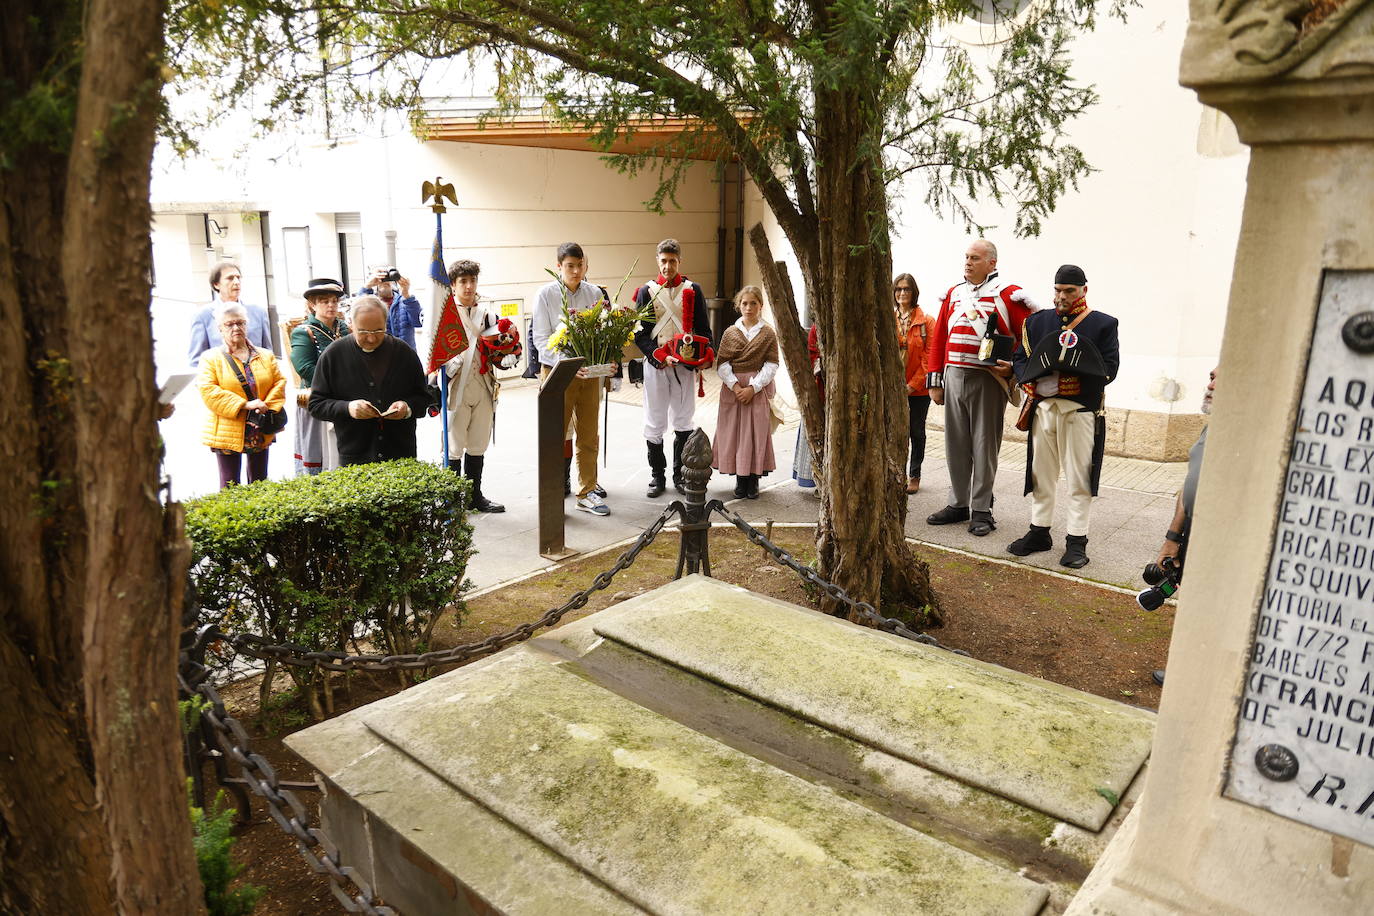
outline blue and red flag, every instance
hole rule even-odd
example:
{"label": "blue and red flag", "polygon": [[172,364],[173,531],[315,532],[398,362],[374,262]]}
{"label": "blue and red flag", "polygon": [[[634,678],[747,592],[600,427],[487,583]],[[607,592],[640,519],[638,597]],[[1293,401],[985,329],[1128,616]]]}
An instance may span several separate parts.
{"label": "blue and red flag", "polygon": [[470,345],[462,322],[458,315],[443,256],[442,241],[442,214],[436,213],[436,230],[432,252],[430,272],[432,294],[431,311],[433,332],[426,372],[434,373],[449,360],[465,351]]}

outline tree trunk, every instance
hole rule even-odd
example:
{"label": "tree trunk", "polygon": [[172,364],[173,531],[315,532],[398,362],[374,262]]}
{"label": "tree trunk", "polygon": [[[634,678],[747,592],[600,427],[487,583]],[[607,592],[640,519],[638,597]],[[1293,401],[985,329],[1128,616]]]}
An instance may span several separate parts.
{"label": "tree trunk", "polygon": [[177,717],[175,667],[180,591],[187,559],[178,513],[164,513],[158,497],[160,452],[149,318],[149,171],[161,83],[161,0],[95,0],[79,5],[17,0],[0,13],[0,78],[10,87],[24,123],[0,141],[0,429],[0,576],[8,585],[0,595],[0,733],[9,734],[0,768],[0,911],[44,913],[193,913],[203,909],[189,829]]}
{"label": "tree trunk", "polygon": [[[820,574],[853,596],[913,622],[938,624],[943,620],[939,603],[930,586],[928,566],[914,555],[904,536],[907,505],[905,466],[908,444],[903,362],[896,339],[891,288],[891,265],[886,228],[886,194],[878,159],[862,154],[866,136],[877,129],[865,121],[879,106],[861,90],[816,92],[815,209],[826,217],[809,222],[807,238],[788,233],[799,260],[818,331],[825,374],[824,441],[814,451],[823,457],[819,468],[822,496],[817,538]],[[808,360],[798,360],[799,326],[783,330],[782,338],[793,383],[806,415],[809,411],[807,389],[814,389]],[[760,261],[769,258],[761,230],[753,236]],[[842,487],[829,473],[830,468],[844,468]],[[786,295],[770,288],[775,308]]]}

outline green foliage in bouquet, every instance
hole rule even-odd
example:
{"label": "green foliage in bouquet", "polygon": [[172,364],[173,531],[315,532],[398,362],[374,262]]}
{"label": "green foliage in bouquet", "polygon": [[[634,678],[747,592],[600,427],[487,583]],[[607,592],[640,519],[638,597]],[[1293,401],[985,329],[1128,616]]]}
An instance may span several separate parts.
{"label": "green foliage in bouquet", "polygon": [[634,305],[619,305],[625,285],[637,266],[637,260],[623,279],[614,299],[609,301],[603,296],[590,309],[570,310],[568,300],[568,291],[558,274],[551,270],[545,269],[559,284],[563,305],[560,325],[549,338],[549,346],[562,355],[583,357],[587,367],[622,361],[625,347],[632,343],[638,325],[644,320],[653,320],[652,310],[641,310]]}

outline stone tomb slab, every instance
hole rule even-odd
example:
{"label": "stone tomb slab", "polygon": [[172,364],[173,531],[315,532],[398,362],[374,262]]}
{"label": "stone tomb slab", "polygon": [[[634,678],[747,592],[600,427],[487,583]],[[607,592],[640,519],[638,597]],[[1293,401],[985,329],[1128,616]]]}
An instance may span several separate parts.
{"label": "stone tomb slab", "polygon": [[360,717],[365,726],[453,788],[645,910],[658,913],[791,913],[811,911],[958,914],[1036,914],[1048,893],[1038,885],[724,745],[594,685],[524,648],[478,670],[466,669],[442,677],[447,689],[388,704]]}
{"label": "stone tomb slab", "polygon": [[[322,774],[322,819],[344,854],[401,913],[793,913],[1026,914],[1060,912],[1135,797],[1154,719],[1151,714],[854,625],[706,578],[691,576],[289,737],[286,742]],[[1100,830],[1112,794],[1126,799]]]}
{"label": "stone tomb slab", "polygon": [[886,634],[852,625],[704,577],[688,577],[590,618],[596,633],[901,758],[1093,831],[1101,827],[1121,797],[1149,754],[1154,731],[1152,713]]}

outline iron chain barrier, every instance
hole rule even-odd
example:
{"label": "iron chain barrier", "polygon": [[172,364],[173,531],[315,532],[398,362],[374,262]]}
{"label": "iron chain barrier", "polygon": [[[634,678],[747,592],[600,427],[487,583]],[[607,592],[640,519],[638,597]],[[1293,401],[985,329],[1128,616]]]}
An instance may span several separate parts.
{"label": "iron chain barrier", "polygon": [[[347,912],[381,916],[397,916],[396,909],[379,903],[368,881],[354,868],[343,864],[339,849],[312,818],[292,789],[318,790],[315,784],[282,782],[267,759],[252,750],[252,741],[240,722],[226,710],[221,696],[210,681],[212,670],[204,661],[210,643],[222,640],[247,657],[298,667],[315,667],[334,672],[412,670],[466,662],[530,638],[537,631],[557,625],[567,613],[583,608],[594,593],[608,587],[616,575],[630,567],[675,515],[681,518],[681,538],[676,576],[699,572],[710,575],[708,539],[711,513],[718,513],[753,543],[831,599],[852,610],[860,621],[919,643],[967,656],[965,651],[944,646],[933,637],[915,631],[899,620],[882,616],[870,603],[855,599],[783,549],[718,500],[705,500],[706,483],[710,475],[710,443],[699,430],[687,444],[684,457],[687,500],[672,502],[618,558],[613,565],[596,576],[590,585],[535,620],[469,644],[422,653],[399,655],[361,654],[311,650],[304,646],[272,643],[258,634],[225,634],[212,625],[184,632],[179,661],[178,680],[183,699],[202,697],[201,724],[189,729],[186,756],[196,786],[200,787],[201,767],[206,760],[214,764],[220,784],[234,790],[245,810],[249,802],[245,787],[266,801],[271,818],[295,841],[298,851],[314,871],[326,877],[332,893]],[[242,774],[240,779],[229,779],[224,763],[233,763]],[[204,806],[203,794],[197,787],[198,803]]]}
{"label": "iron chain barrier", "polygon": [[209,669],[190,661],[183,652],[182,670],[178,678],[183,695],[202,697],[206,705],[200,709],[200,718],[214,730],[225,755],[239,768],[246,786],[266,801],[270,816],[286,834],[294,839],[299,852],[316,873],[327,877],[331,892],[346,911],[374,916],[398,916],[395,909],[378,903],[370,885],[354,868],[343,864],[339,850],[320,827],[310,825],[313,819],[293,791],[282,786],[271,763],[252,750],[251,740],[238,720],[228,713],[219,694],[209,682]]}
{"label": "iron chain barrier", "polygon": [[818,589],[829,597],[853,610],[860,619],[878,629],[884,630],[917,642],[967,657],[969,653],[963,650],[945,646],[930,635],[912,630],[900,620],[882,616],[870,603],[854,599],[840,587],[820,577],[818,573],[808,565],[803,564],[784,549],[775,544],[738,514],[718,501],[712,501],[709,507],[741,531],[750,542],[763,548],[779,562],[796,572],[804,581]]}
{"label": "iron chain barrier", "polygon": [[[178,680],[182,699],[201,698],[200,721],[188,731],[186,757],[201,808],[205,806],[201,784],[201,765],[208,760],[215,766],[220,784],[234,790],[244,810],[249,802],[244,786],[266,801],[270,816],[295,843],[300,854],[316,873],[326,876],[332,893],[346,912],[382,916],[398,916],[395,909],[378,903],[370,885],[356,869],[343,864],[339,849],[319,826],[311,826],[312,818],[293,790],[282,783],[269,761],[252,750],[252,741],[240,722],[226,710],[222,699],[210,681],[212,670],[204,661],[209,644],[221,638],[239,651],[252,657],[300,667],[316,666],[331,671],[375,671],[408,670],[457,663],[488,654],[529,638],[535,631],[556,625],[567,613],[584,607],[595,592],[607,588],[617,574],[628,568],[682,509],[681,502],[669,505],[610,568],[597,575],[591,584],[536,620],[475,642],[437,651],[408,655],[349,655],[339,652],[319,652],[288,644],[272,644],[257,634],[227,635],[211,625],[184,632],[179,660]],[[225,769],[225,758],[239,769],[242,779],[230,780]],[[214,737],[213,743],[204,732],[208,726]],[[293,788],[315,788],[297,782]]]}
{"label": "iron chain barrier", "polygon": [[315,667],[330,671],[343,672],[356,670],[376,672],[419,669],[464,662],[499,650],[530,638],[536,631],[557,625],[566,614],[584,607],[595,592],[607,588],[615,576],[629,567],[657,537],[679,509],[679,503],[673,503],[663,511],[610,568],[597,575],[590,586],[574,594],[563,604],[550,610],[540,618],[476,642],[424,653],[396,655],[352,654],[336,651],[316,651],[303,646],[287,644],[274,644],[262,636],[254,634],[220,635],[238,652],[260,660],[304,668]]}

